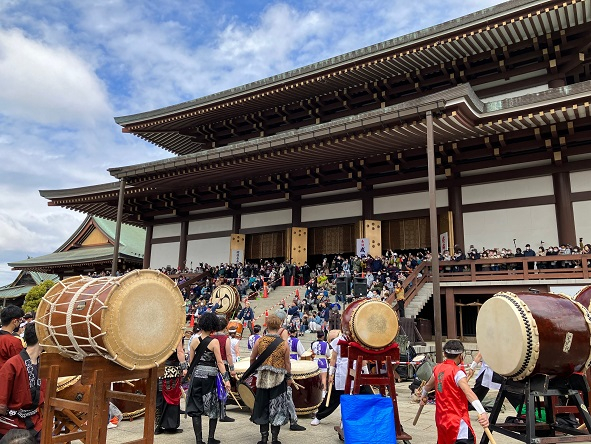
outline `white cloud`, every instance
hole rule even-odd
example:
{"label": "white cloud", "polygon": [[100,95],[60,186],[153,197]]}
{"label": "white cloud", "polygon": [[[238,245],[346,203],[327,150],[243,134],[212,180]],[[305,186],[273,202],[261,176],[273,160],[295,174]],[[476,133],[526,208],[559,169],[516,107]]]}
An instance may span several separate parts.
{"label": "white cloud", "polygon": [[93,125],[97,119],[102,119],[112,114],[103,84],[90,67],[82,59],[66,48],[47,45],[41,42],[28,38],[20,29],[0,30],[0,84],[4,86],[0,89],[1,113],[29,121],[45,124],[68,124],[81,123],[85,125]]}

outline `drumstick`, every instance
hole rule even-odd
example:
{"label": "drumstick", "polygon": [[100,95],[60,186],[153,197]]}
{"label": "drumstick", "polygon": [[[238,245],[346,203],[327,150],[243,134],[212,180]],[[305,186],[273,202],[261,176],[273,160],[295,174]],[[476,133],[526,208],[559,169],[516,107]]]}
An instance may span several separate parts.
{"label": "drumstick", "polygon": [[131,387],[135,387],[135,385],[129,381],[128,380],[124,380],[126,381],[122,381],[125,383],[131,386]]}
{"label": "drumstick", "polygon": [[229,391],[230,394],[240,409],[242,409],[242,407],[240,403],[239,403],[237,399],[232,392],[233,391]]}
{"label": "drumstick", "polygon": [[332,389],[333,385],[331,384],[329,387],[326,400],[325,406],[327,407],[329,406],[329,402],[331,397]]}
{"label": "drumstick", "polygon": [[415,426],[416,425],[424,407],[424,405],[420,405],[418,410],[413,421],[413,426]]}
{"label": "drumstick", "polygon": [[[488,427],[486,427],[485,426],[484,431],[488,438],[491,444],[496,444],[496,442],[493,437]],[[482,415],[478,415],[479,417]]]}
{"label": "drumstick", "polygon": [[305,387],[299,384],[293,380],[292,383],[293,385],[297,390],[302,389]]}
{"label": "drumstick", "polygon": [[578,429],[576,430],[581,430],[586,429],[586,425],[584,423],[582,424],[576,428]]}

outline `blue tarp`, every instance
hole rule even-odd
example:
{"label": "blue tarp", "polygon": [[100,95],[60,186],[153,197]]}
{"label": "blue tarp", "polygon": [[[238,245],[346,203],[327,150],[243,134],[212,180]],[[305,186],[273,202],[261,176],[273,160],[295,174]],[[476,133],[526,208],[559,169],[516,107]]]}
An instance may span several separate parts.
{"label": "blue tarp", "polygon": [[345,444],[396,444],[396,435],[392,399],[389,397],[383,397],[380,395],[341,395],[341,413],[345,440]]}

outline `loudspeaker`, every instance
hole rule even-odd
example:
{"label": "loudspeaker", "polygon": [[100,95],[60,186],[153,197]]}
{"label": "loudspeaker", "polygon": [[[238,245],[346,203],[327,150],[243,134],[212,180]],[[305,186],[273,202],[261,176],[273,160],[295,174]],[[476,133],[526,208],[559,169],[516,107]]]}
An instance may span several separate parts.
{"label": "loudspeaker", "polygon": [[349,294],[350,285],[349,282],[349,278],[346,276],[338,276],[336,279],[336,295],[342,297],[343,297]]}
{"label": "loudspeaker", "polygon": [[367,278],[356,277],[354,278],[353,289],[353,293],[355,297],[362,297],[366,296],[368,291],[367,284]]}

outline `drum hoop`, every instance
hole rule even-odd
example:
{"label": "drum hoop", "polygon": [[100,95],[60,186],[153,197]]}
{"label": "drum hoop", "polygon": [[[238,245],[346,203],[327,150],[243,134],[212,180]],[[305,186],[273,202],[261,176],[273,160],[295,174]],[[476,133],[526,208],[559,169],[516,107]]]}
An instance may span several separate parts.
{"label": "drum hoop", "polygon": [[539,356],[539,333],[536,322],[528,306],[516,294],[509,292],[501,292],[494,295],[503,298],[512,303],[519,313],[524,324],[527,336],[526,353],[524,362],[518,371],[505,377],[517,380],[524,379],[532,373],[537,363]]}
{"label": "drum hoop", "polygon": [[591,290],[591,285],[588,285],[582,288],[574,295],[573,299],[576,300],[579,295],[588,290]]}
{"label": "drum hoop", "polygon": [[305,373],[293,373],[293,370],[292,373],[292,377],[295,379],[305,379],[319,375],[321,372],[319,368],[316,370],[311,372]]}
{"label": "drum hoop", "polygon": [[123,419],[126,420],[131,420],[139,417],[145,414],[145,407],[131,412],[122,412]]}
{"label": "drum hoop", "polygon": [[[356,335],[354,326],[356,317],[359,310],[363,305],[370,303],[379,303],[385,305],[390,310],[394,311],[390,305],[386,303],[381,301],[368,299],[369,300],[362,301],[353,311],[349,322],[350,328],[349,328],[351,336],[354,341],[359,343],[373,350],[383,350],[390,346],[395,340],[397,334],[395,334],[390,342],[384,346],[378,347],[368,344]],[[398,333],[399,327],[399,323],[396,327],[396,333]],[[398,324],[398,317],[394,316],[397,322]]]}
{"label": "drum hoop", "polygon": [[[589,331],[590,340],[589,355],[585,363],[585,368],[583,372],[591,365],[591,314],[582,304],[575,300],[572,300],[572,301],[576,307],[580,310],[587,324]],[[571,297],[564,295],[570,299],[572,298],[569,298]]]}
{"label": "drum hoop", "polygon": [[81,379],[81,375],[77,375],[79,376],[73,376],[72,378],[60,385],[57,385],[56,389],[57,393],[63,390],[76,384]]}

